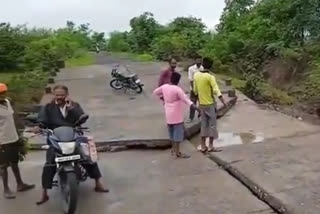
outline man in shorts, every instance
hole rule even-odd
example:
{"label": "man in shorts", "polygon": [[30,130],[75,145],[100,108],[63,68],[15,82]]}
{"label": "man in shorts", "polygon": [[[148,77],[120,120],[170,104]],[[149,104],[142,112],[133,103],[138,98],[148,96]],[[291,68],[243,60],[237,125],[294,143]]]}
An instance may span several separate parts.
{"label": "man in shorts", "polygon": [[5,199],[15,199],[15,195],[9,187],[8,174],[8,168],[11,167],[13,173],[17,184],[17,192],[24,192],[35,188],[35,185],[30,185],[25,183],[22,179],[21,173],[19,167],[19,162],[24,154],[25,156],[23,141],[19,137],[15,124],[14,117],[14,112],[10,102],[6,97],[8,89],[6,85],[0,82],[0,170],[2,175],[4,195]]}
{"label": "man in shorts", "polygon": [[170,84],[165,84],[154,90],[153,94],[161,99],[162,97],[164,104],[166,119],[170,139],[172,143],[172,155],[178,158],[189,158],[190,156],[180,152],[180,144],[184,139],[184,107],[188,106],[192,106],[193,108],[198,109],[197,108],[186,95],[182,89],[178,85],[182,76],[178,72],[173,72],[171,75]]}
{"label": "man in shorts", "polygon": [[[193,87],[195,95],[198,96],[200,106],[201,114],[201,152],[208,152],[206,151],[212,152],[219,151],[213,147],[214,139],[218,138],[217,124],[216,119],[216,107],[215,96],[217,96],[225,107],[226,104],[220,90],[215,78],[212,74],[209,73],[210,69],[212,68],[213,62],[210,58],[203,58],[203,71],[197,72],[194,76],[194,87]],[[209,148],[207,148],[206,143],[207,138],[209,138]]]}

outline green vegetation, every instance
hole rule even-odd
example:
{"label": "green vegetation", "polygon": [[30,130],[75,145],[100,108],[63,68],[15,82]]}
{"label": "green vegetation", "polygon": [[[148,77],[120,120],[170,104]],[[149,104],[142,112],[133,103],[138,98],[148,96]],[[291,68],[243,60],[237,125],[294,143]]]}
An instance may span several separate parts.
{"label": "green vegetation", "polygon": [[19,108],[26,104],[34,102],[38,102],[40,98],[50,72],[59,69],[59,62],[65,61],[67,66],[78,66],[92,64],[94,60],[93,56],[88,53],[89,50],[93,50],[97,47],[105,50],[106,44],[104,37],[104,33],[93,32],[89,28],[89,24],[83,24],[76,26],[73,22],[68,21],[66,27],[55,30],[50,29],[36,28],[30,29],[25,26],[12,26],[8,23],[0,23],[0,82],[8,83],[11,98]]}
{"label": "green vegetation", "polygon": [[113,55],[119,58],[128,59],[135,61],[147,62],[155,60],[154,59],[154,57],[150,54],[138,54],[127,52],[114,52]]}
{"label": "green vegetation", "polygon": [[94,64],[95,60],[94,56],[91,54],[86,52],[86,53],[81,54],[83,55],[72,57],[74,58],[67,59],[66,63],[66,67],[70,68],[74,67],[90,65]]}
{"label": "green vegetation", "polygon": [[291,104],[297,100],[299,102],[319,97],[320,89],[320,5],[318,0],[234,0],[228,2],[221,17],[220,22],[213,31],[209,31],[201,20],[194,17],[179,17],[166,25],[160,25],[151,13],[146,13],[132,19],[130,23],[131,30],[127,32],[115,32],[110,34],[110,38],[107,42],[107,49],[113,52],[129,52],[137,54],[150,54],[156,59],[164,60],[170,57],[175,57],[182,60],[195,57],[199,55],[213,58],[215,63],[215,73],[226,75],[236,76],[234,84],[253,99],[263,102],[269,102],[283,104]]}

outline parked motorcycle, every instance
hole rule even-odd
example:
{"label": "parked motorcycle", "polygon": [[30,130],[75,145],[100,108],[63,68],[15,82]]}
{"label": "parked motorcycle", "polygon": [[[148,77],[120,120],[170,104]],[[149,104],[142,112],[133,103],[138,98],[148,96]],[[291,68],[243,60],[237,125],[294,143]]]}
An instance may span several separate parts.
{"label": "parked motorcycle", "polygon": [[58,183],[54,182],[54,186],[60,187],[61,194],[63,206],[63,209],[66,214],[74,214],[77,208],[79,183],[84,181],[87,179],[88,175],[82,164],[90,164],[84,154],[83,148],[89,148],[81,145],[88,144],[87,138],[83,136],[85,128],[81,127],[80,125],[86,122],[89,117],[88,115],[83,115],[76,123],[74,127],[77,128],[67,127],[60,127],[53,130],[46,129],[44,132],[47,136],[47,140],[49,147],[53,148],[55,155],[55,164],[47,167],[57,167],[56,173],[57,171]]}
{"label": "parked motorcycle", "polygon": [[144,84],[140,82],[142,81],[139,79],[137,74],[132,74],[128,76],[126,76],[119,72],[119,65],[116,65],[112,70],[111,74],[113,78],[110,82],[110,85],[113,89],[118,90],[124,89],[127,90],[132,90],[136,92],[137,94],[141,94],[142,93]]}

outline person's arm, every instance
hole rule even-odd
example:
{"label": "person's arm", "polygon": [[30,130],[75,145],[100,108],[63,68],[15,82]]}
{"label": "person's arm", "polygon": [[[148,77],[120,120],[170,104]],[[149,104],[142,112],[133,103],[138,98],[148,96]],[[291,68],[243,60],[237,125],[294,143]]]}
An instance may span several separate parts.
{"label": "person's arm", "polygon": [[49,123],[47,113],[47,105],[45,105],[41,107],[39,112],[38,115],[37,121],[37,125],[34,127],[33,132],[38,133],[40,132],[42,128],[46,128],[47,127]]}
{"label": "person's arm", "polygon": [[188,72],[188,78],[190,82],[191,87],[193,90],[193,72],[192,67],[189,67]]}
{"label": "person's arm", "polygon": [[159,78],[158,87],[162,87],[160,86],[164,85],[164,81],[166,73],[164,70],[163,73],[162,71]]}
{"label": "person's arm", "polygon": [[76,120],[78,120],[81,116],[85,114],[84,110],[82,108],[79,103],[73,102],[72,101],[72,105],[68,110],[68,115],[69,115]]}
{"label": "person's arm", "polygon": [[194,104],[184,92],[180,87],[180,91],[179,89],[178,94],[179,99],[183,101],[183,102],[189,106],[190,106],[195,109],[195,110],[200,111],[198,107]]}
{"label": "person's arm", "polygon": [[195,79],[193,82],[193,91],[196,96],[198,96],[198,90],[197,85]]}
{"label": "person's arm", "polygon": [[159,98],[163,97],[162,87],[159,87],[153,91],[153,95]]}
{"label": "person's arm", "polygon": [[214,76],[211,76],[211,80],[210,81],[211,87],[213,91],[213,94],[217,96],[224,106],[226,106],[226,104],[221,92]]}

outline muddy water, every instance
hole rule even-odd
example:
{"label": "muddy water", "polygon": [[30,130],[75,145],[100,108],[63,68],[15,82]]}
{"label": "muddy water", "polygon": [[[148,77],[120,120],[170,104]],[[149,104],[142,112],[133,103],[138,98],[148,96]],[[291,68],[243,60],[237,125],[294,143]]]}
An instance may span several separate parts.
{"label": "muddy water", "polygon": [[[221,148],[222,147],[226,147],[234,145],[239,145],[253,143],[260,143],[264,141],[264,137],[262,133],[236,133],[226,132],[222,132],[220,133],[219,134],[219,139],[214,142],[215,147]],[[190,140],[191,143],[198,148],[201,140],[200,135],[197,136]],[[208,141],[207,144],[208,146]]]}

